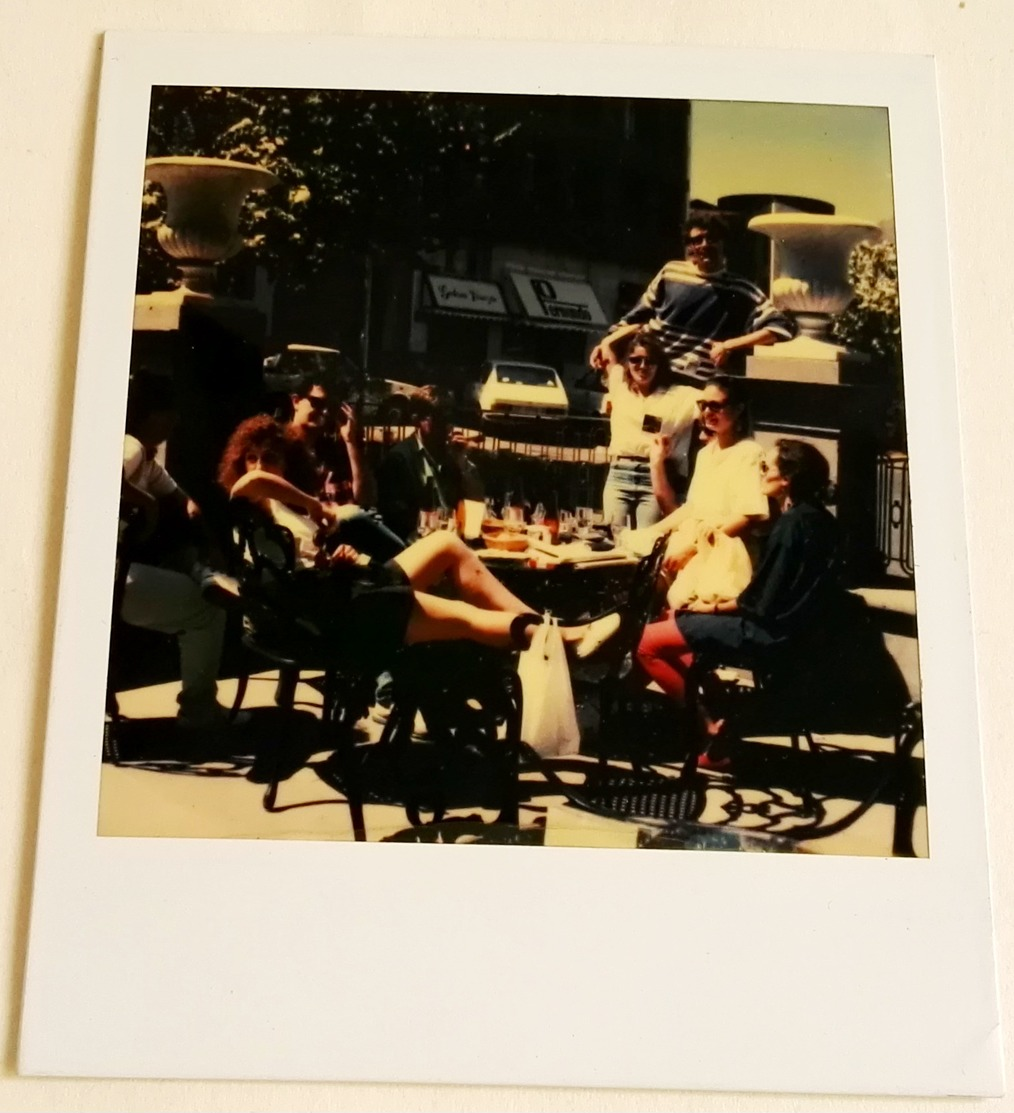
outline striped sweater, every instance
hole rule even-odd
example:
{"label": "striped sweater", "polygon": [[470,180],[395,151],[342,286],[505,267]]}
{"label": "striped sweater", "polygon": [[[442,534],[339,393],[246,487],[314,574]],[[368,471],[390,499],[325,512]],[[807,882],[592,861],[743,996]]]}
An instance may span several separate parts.
{"label": "striped sweater", "polygon": [[624,324],[641,324],[656,333],[669,357],[672,370],[680,376],[698,379],[706,378],[715,369],[708,356],[709,344],[714,341],[730,339],[767,328],[786,341],[797,335],[795,322],[775,307],[762,290],[746,279],[725,271],[703,276],[687,261],[675,260],[666,263],[649,285],[637,303],[614,328]]}

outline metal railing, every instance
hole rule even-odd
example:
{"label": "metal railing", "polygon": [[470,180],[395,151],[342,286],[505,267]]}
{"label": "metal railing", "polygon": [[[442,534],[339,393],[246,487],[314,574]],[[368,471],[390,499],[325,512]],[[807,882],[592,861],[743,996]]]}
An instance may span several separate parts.
{"label": "metal railing", "polygon": [[914,578],[914,565],[912,539],[909,462],[907,454],[893,451],[881,454],[877,460],[876,525],[877,545],[885,575],[903,577],[910,580]]}

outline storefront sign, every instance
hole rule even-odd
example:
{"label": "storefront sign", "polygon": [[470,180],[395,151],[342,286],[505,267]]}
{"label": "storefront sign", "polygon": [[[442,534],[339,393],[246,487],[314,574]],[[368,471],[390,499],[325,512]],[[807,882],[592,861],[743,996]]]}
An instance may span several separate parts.
{"label": "storefront sign", "polygon": [[451,276],[427,275],[427,280],[434,304],[437,309],[470,314],[501,316],[507,316],[508,312],[499,286],[494,283],[469,280]]}
{"label": "storefront sign", "polygon": [[542,277],[519,273],[508,272],[527,315],[532,321],[566,327],[592,329],[606,326],[608,322],[591,286],[585,282]]}

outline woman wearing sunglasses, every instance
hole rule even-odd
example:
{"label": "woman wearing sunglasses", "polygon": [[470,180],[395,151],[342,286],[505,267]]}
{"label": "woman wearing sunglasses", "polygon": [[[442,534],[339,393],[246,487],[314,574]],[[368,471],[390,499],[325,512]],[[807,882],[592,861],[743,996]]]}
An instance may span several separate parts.
{"label": "woman wearing sunglasses", "polygon": [[[768,518],[768,502],[761,488],[759,469],[763,451],[750,435],[751,425],[746,387],[742,379],[718,373],[708,380],[696,403],[705,444],[698,453],[685,503],[667,516],[651,532],[655,534],[672,531],[666,558],[667,571],[675,575],[695,553],[702,530],[718,530],[730,537],[741,537],[750,549],[753,545],[752,530]],[[656,494],[663,505],[667,500],[669,490],[656,479]]]}
{"label": "woman wearing sunglasses", "polygon": [[[645,628],[636,656],[641,668],[668,695],[683,704],[687,675],[696,657],[702,654],[716,664],[751,668],[776,664],[808,634],[828,629],[844,596],[839,577],[837,524],[825,507],[829,486],[829,466],[823,455],[810,443],[783,438],[760,462],[761,493],[777,507],[778,515],[753,578],[736,600],[725,603],[691,605],[690,612],[671,614]],[[700,706],[705,743],[702,767],[723,768],[729,764],[733,735],[714,706]]]}
{"label": "woman wearing sunglasses", "polygon": [[[244,499],[291,532],[296,545],[296,569],[284,597],[304,623],[309,623],[333,645],[379,673],[402,646],[434,641],[467,640],[498,648],[526,648],[542,618],[506,588],[456,535],[442,530],[413,543],[385,563],[368,561],[347,544],[330,550],[326,542],[338,519],[335,508],[308,493],[313,484],[303,486],[314,471],[302,445],[272,418],[260,415],[243,422],[229,438],[217,478],[232,500]],[[613,613],[590,624],[561,628],[565,644],[579,657],[589,656],[620,628],[619,616]],[[458,597],[452,599],[432,594],[427,590],[446,578]]]}
{"label": "woman wearing sunglasses", "polygon": [[[668,360],[656,336],[645,328],[633,334],[621,358],[608,342],[603,343],[610,418],[609,470],[603,493],[603,509],[606,523],[645,528],[658,522],[669,507],[659,498],[659,491],[670,505],[676,503],[667,468],[671,466],[685,478],[699,390],[674,384]],[[658,444],[665,444],[665,452],[658,451]]]}

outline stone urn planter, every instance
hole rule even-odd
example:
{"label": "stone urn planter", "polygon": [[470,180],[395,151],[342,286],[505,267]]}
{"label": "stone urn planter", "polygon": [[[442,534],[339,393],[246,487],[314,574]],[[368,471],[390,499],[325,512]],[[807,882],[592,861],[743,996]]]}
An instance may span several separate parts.
{"label": "stone urn planter", "polygon": [[238,228],[241,205],[249,192],[272,188],[280,181],[274,174],[260,167],[231,160],[186,156],[155,157],[146,161],[146,180],[161,185],[166,193],[167,211],[156,232],[159,245],[180,264],[183,290],[191,294],[211,296],[214,284],[214,269],[216,264],[236,254],[244,246]]}
{"label": "stone urn planter", "polygon": [[[848,279],[848,263],[852,250],[862,241],[877,242],[881,236],[880,228],[873,223],[846,216],[803,213],[773,213],[759,215],[750,220],[748,227],[771,238],[776,246],[775,273],[771,288],[772,299],[778,307],[791,311],[797,320],[801,334],[797,341],[806,339],[831,348],[828,336],[831,319],[848,305],[853,295]],[[779,345],[779,356],[789,356],[788,345]]]}

